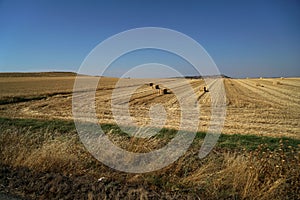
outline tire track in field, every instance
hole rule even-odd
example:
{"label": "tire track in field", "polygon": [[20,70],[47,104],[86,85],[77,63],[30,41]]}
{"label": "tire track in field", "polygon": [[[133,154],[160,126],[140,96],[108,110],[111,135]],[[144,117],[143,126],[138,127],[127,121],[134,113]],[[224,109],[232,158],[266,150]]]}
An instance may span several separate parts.
{"label": "tire track in field", "polygon": [[229,108],[227,111],[228,113],[224,128],[224,133],[229,134],[233,134],[237,133],[244,134],[253,134],[270,135],[278,137],[279,136],[287,136],[299,137],[299,122],[295,121],[296,116],[292,116],[287,113],[280,113],[280,110],[268,110],[238,109]]}
{"label": "tire track in field", "polygon": [[299,92],[300,84],[300,79],[298,78],[299,79],[290,78],[286,79],[286,78],[284,79],[283,79],[278,80],[284,84],[282,85],[286,85],[292,87],[297,88]]}
{"label": "tire track in field", "polygon": [[207,82],[203,83],[200,87],[202,87],[206,85],[206,86],[208,90],[208,92],[200,91],[200,89],[197,91],[199,91],[198,102],[200,105],[200,106],[205,107],[210,107],[211,105],[210,106],[211,102],[211,99],[210,90],[213,91],[215,90],[216,83],[218,82],[218,79],[214,79],[212,80],[208,79]]}
{"label": "tire track in field", "polygon": [[[174,104],[178,101],[176,96],[174,92],[170,89],[175,89],[181,92],[184,92],[185,90],[185,83],[187,83],[179,79],[175,80],[169,81],[169,83],[165,85],[164,86],[164,82],[160,81],[159,82],[160,87],[164,87],[169,89],[168,90],[171,92],[167,94],[158,95],[158,91],[153,89],[153,91],[154,95],[150,96],[148,96],[144,99],[144,102],[140,101],[143,102],[141,103],[145,105],[149,104],[162,103],[166,106],[170,106]],[[191,85],[195,85],[195,83],[194,83]]]}
{"label": "tire track in field", "polygon": [[300,87],[298,88],[292,88],[286,85],[281,84],[277,85],[276,86],[272,84],[267,84],[269,85],[264,85],[268,88],[282,94],[283,95],[288,96],[293,99],[296,100],[300,99]]}
{"label": "tire track in field", "polygon": [[[173,92],[170,94],[159,95],[155,94],[154,96],[144,98],[140,101],[142,105],[138,111],[134,108],[131,109],[132,116],[135,117],[135,121],[141,125],[147,125],[147,123],[150,119],[148,114],[149,110],[148,109],[152,106],[150,105],[161,104],[164,106],[167,116],[165,124],[165,127],[174,128],[179,128],[180,122],[180,116],[181,111],[180,110],[180,106],[177,99],[177,97]],[[197,82],[192,82],[191,85],[193,89],[191,90],[193,91],[186,92],[186,88],[185,86],[186,82],[179,79],[164,85],[161,81],[159,85],[162,85],[162,87],[166,87],[170,89],[176,90],[176,92],[181,92],[180,94],[181,98],[185,98],[185,104],[190,99],[189,97],[191,92],[194,93],[195,91],[194,90],[200,87],[199,85],[199,81]],[[193,124],[193,126],[191,124],[191,128],[192,127],[196,126]],[[162,119],[159,121],[163,121],[166,119]],[[185,127],[186,130],[189,127]],[[190,103],[195,103],[194,101]]]}
{"label": "tire track in field", "polygon": [[270,90],[269,91],[260,86],[256,86],[251,84],[252,83],[247,83],[247,80],[239,80],[239,83],[243,85],[245,87],[251,90],[255,93],[257,93],[267,99],[269,100],[267,101],[273,102],[273,103],[281,105],[283,107],[289,107],[294,106],[298,108],[299,108],[299,104],[298,103],[293,101],[291,102],[289,98],[285,97],[284,97],[281,95],[276,94],[276,91],[274,95],[274,91]]}
{"label": "tire track in field", "polygon": [[[299,96],[300,92],[299,93],[300,89],[299,87],[298,90],[292,90],[292,91],[289,89],[284,89],[282,86],[284,85],[273,85],[273,82],[271,81],[264,80],[263,85],[265,87],[261,88],[261,89],[275,96],[276,97],[292,102],[293,102],[299,105],[300,104],[300,100]],[[256,84],[257,83],[252,80],[250,81],[254,84]]]}
{"label": "tire track in field", "polygon": [[[167,95],[158,95],[156,90],[149,86],[145,86],[145,84],[143,84],[143,86],[137,89],[133,95],[129,94],[128,94],[127,90],[126,90],[119,92],[116,96],[115,95],[113,100],[115,101],[113,105],[118,117],[121,121],[123,123],[131,123],[131,121],[136,123],[142,126],[144,126],[148,124],[150,120],[149,115],[149,109],[151,105],[151,104],[155,104],[155,102],[163,103],[162,98],[169,98],[169,94]],[[122,113],[127,113],[128,111],[131,117],[129,118],[122,118]],[[171,80],[159,80],[163,83],[173,81]],[[157,84],[155,80],[153,82]],[[129,97],[131,99],[128,101]],[[169,111],[169,108],[166,109]]]}
{"label": "tire track in field", "polygon": [[[189,101],[190,98],[188,98],[192,95],[200,96],[200,87],[204,85],[205,84],[199,81],[193,81],[189,83],[190,85],[193,89],[192,91],[186,89],[186,82],[182,82],[174,86],[173,86],[176,90],[178,93],[182,94],[182,99]],[[170,99],[170,100],[168,104],[171,105],[174,103],[175,99]],[[192,103],[196,103],[194,102],[189,102]]]}
{"label": "tire track in field", "polygon": [[240,84],[238,80],[230,79],[225,79],[225,84],[224,82],[227,98],[227,104],[228,106],[241,107],[266,107],[274,105],[268,101],[267,101],[260,95],[245,87],[241,84]]}
{"label": "tire track in field", "polygon": [[[152,89],[152,87],[148,86],[149,87],[145,86],[145,81],[143,80],[137,80],[135,84],[125,86],[115,88],[118,89],[118,94],[114,94],[114,96],[112,96],[113,103],[117,105],[123,105],[127,103],[140,99],[141,101],[143,98],[144,97],[152,96],[154,97],[157,92],[157,91]],[[135,87],[137,86],[141,86],[141,87],[136,90],[133,94],[129,94],[128,91],[130,91],[130,87]],[[163,80],[159,80],[161,83],[165,83],[175,81],[172,79],[161,79]],[[147,82],[152,82],[154,83],[158,81],[158,80],[156,79],[152,79]],[[128,99],[130,99],[129,102],[128,101]]]}
{"label": "tire track in field", "polygon": [[[193,89],[192,91],[193,94],[191,94],[190,95],[191,91],[186,91],[186,81],[183,81],[179,79],[171,81],[166,85],[162,82],[161,81],[159,85],[162,85],[162,87],[166,87],[169,88],[170,94],[156,95],[155,95],[150,98],[145,99],[147,103],[162,103],[162,101],[164,105],[168,107],[169,106],[171,107],[177,103],[178,103],[178,100],[176,95],[174,91],[178,92],[182,98],[183,98],[188,101],[190,99],[189,96],[191,95],[198,92],[200,87],[199,81],[195,81],[190,83],[190,84]],[[157,92],[154,93],[157,94]]]}
{"label": "tire track in field", "polygon": [[299,118],[299,114],[290,111],[281,105],[280,105],[275,101],[270,101],[269,97],[267,99],[262,95],[265,95],[264,91],[260,91],[259,88],[248,87],[246,86],[238,80],[232,80],[235,85],[231,85],[231,82],[227,80],[226,82],[227,94],[228,99],[235,101],[239,101],[240,100],[249,102],[255,106],[248,107],[245,105],[241,104],[241,106],[235,107],[229,106],[227,109],[227,113],[228,113],[224,128],[224,133],[229,134],[239,133],[246,134],[254,134],[276,136],[282,136],[299,137],[299,122],[295,119]]}

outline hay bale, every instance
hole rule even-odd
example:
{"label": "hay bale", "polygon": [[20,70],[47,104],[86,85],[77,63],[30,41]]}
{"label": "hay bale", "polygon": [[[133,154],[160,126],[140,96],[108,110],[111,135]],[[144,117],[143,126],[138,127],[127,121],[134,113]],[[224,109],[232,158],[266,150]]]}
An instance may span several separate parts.
{"label": "hay bale", "polygon": [[209,92],[208,88],[206,87],[203,88],[204,92]]}
{"label": "hay bale", "polygon": [[200,87],[200,91],[203,92],[208,92],[208,89],[205,85],[204,87]]}
{"label": "hay bale", "polygon": [[150,85],[152,88],[153,84],[154,83],[149,83],[149,87]]}
{"label": "hay bale", "polygon": [[279,81],[273,81],[273,85],[281,85],[281,82]]}
{"label": "hay bale", "polygon": [[284,80],[284,77],[279,78],[282,80]]}
{"label": "hay bale", "polygon": [[161,89],[161,93],[163,94],[167,94],[168,92],[169,91],[165,88],[163,89]]}
{"label": "hay bale", "polygon": [[168,94],[168,89],[166,88],[160,88],[158,89],[157,90],[157,91],[159,95]]}
{"label": "hay bale", "polygon": [[256,83],[256,86],[260,87],[262,85],[260,83]]}
{"label": "hay bale", "polygon": [[154,85],[155,87],[155,89],[160,89],[159,85]]}

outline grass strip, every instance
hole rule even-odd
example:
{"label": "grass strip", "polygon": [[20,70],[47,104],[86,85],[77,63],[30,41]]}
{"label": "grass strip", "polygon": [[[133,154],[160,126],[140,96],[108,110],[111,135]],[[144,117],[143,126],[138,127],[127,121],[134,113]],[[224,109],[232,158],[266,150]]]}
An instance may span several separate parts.
{"label": "grass strip", "polygon": [[[221,134],[217,143],[217,147],[235,150],[253,150],[257,148],[262,144],[270,150],[273,150],[280,147],[283,148],[287,148],[291,147],[298,148],[300,144],[300,140],[292,138],[284,137],[273,137],[252,135],[232,134],[234,135]],[[35,130],[46,129],[49,131],[55,131],[64,134],[72,132],[73,133],[77,130],[73,121],[61,120],[56,119],[52,120],[32,119],[6,118],[0,117],[0,124],[2,128],[8,128],[11,126],[22,128],[29,128],[33,131]],[[118,135],[130,137],[120,129],[118,125],[114,124],[101,124],[102,130],[106,133],[110,131]],[[176,134],[178,130],[162,128],[159,132],[155,137],[160,138],[172,139]],[[204,139],[207,134],[202,132],[197,132],[196,136],[194,140],[194,144],[197,144]],[[282,142],[285,144],[284,147],[280,146]]]}

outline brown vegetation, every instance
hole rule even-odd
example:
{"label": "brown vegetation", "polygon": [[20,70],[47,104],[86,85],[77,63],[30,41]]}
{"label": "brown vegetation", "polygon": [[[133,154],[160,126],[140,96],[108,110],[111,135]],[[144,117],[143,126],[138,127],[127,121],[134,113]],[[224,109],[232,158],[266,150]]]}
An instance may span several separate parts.
{"label": "brown vegetation", "polygon": [[283,84],[279,81],[274,80],[273,83],[273,85],[280,85]]}
{"label": "brown vegetation", "polygon": [[[181,199],[195,198],[208,199],[296,199],[300,197],[299,146],[293,146],[283,139],[279,143],[275,149],[270,149],[269,144],[262,144],[253,150],[238,150],[218,147],[204,160],[198,159],[198,152],[203,139],[197,139],[185,155],[171,165],[161,170],[145,174],[128,174],[119,172],[105,166],[96,160],[88,153],[80,142],[74,129],[70,128],[67,132],[59,129],[59,124],[55,130],[49,126],[33,128],[29,125],[16,126],[1,122],[1,127],[4,131],[0,136],[1,167],[0,182],[11,193],[34,199],[46,197],[70,199],[79,198],[87,198],[91,196],[96,199],[113,198],[120,198],[124,199],[137,198],[146,199],[150,198]],[[157,138],[151,138],[147,143],[143,140],[133,140],[124,135],[119,135],[112,126],[106,132],[116,145],[131,149],[134,152],[142,152],[147,144],[150,149],[162,145],[169,140],[167,135]]]}
{"label": "brown vegetation", "polygon": [[[300,79],[293,78],[286,78],[280,81],[281,85],[273,85],[273,79],[224,79],[224,83],[226,91],[227,111],[227,115],[223,131],[223,133],[230,134],[238,133],[245,134],[271,135],[276,137],[287,136],[299,138],[300,98]],[[18,77],[14,78],[0,78],[0,116],[9,117],[33,118],[54,119],[52,118],[65,119],[72,119],[72,90],[74,82],[74,77],[47,77],[39,78]],[[130,113],[136,123],[141,125],[145,125],[150,122],[148,111],[154,105],[160,103],[165,107],[168,117],[165,127],[177,129],[180,118],[180,107],[176,95],[173,93],[166,95],[157,95],[150,86],[144,85],[137,90],[132,96],[130,100]],[[112,78],[101,78],[96,95],[97,113],[100,120],[105,123],[115,123],[111,111],[111,94],[118,79]],[[204,86],[208,87],[203,80],[193,79],[190,82],[195,91],[200,108],[199,125],[199,130],[205,132],[208,128],[211,112],[210,97],[211,93],[205,93],[201,90]],[[162,85],[166,82],[172,83],[176,89],[185,95],[184,87],[179,79],[167,79],[163,80],[154,80],[150,82]],[[136,79],[125,79],[123,80],[128,87],[141,84]],[[94,79],[93,77],[80,77],[85,80]],[[189,99],[189,94],[185,94],[187,99]],[[256,88],[256,84],[261,86]],[[120,94],[120,98],[124,97]],[[123,102],[121,98],[120,103]]]}
{"label": "brown vegetation", "polygon": [[[64,199],[138,199],[189,199],[300,199],[299,140],[295,140],[292,146],[287,138],[300,139],[300,78],[264,79],[223,79],[226,92],[227,114],[223,130],[224,135],[239,134],[238,136],[232,135],[231,140],[219,140],[218,146],[203,160],[198,159],[198,152],[204,137],[196,139],[188,152],[173,164],[159,171],[145,174],[126,174],[111,169],[98,162],[87,152],[80,142],[74,128],[69,128],[65,123],[54,129],[47,125],[36,128],[39,121],[18,125],[18,120],[8,123],[0,123],[1,132],[0,137],[0,191],[16,194],[31,199]],[[72,92],[75,77],[0,77],[0,118],[30,118],[50,121],[55,119],[72,120]],[[178,129],[181,114],[177,96],[172,91],[165,90],[169,95],[157,95],[156,85],[163,92],[165,83],[170,83],[189,100],[189,95],[180,79],[151,79],[152,86],[135,79],[124,79],[124,84],[120,88],[140,86],[131,97],[129,103],[130,114],[138,125],[150,124],[149,111],[153,105],[160,104],[164,106],[167,116],[165,128]],[[162,147],[169,141],[171,137],[152,137],[148,139],[135,139],[119,133],[114,126],[108,126],[105,133],[119,146],[133,152],[145,152]],[[96,110],[101,124],[114,124],[114,119],[111,110],[111,96],[116,84],[119,79],[102,77],[96,92]],[[205,92],[199,88],[209,87],[211,91],[217,86],[212,82],[205,83],[199,79],[190,79],[189,81],[195,92],[200,108],[198,131],[206,132],[209,125],[211,114],[211,92]],[[261,145],[254,147],[248,146],[267,135],[269,143],[261,139]],[[242,143],[236,139],[248,135],[253,139]],[[118,104],[122,105],[124,94],[120,93],[116,98]],[[88,81],[97,77],[79,77]],[[105,177],[104,181],[98,181],[100,177]],[[79,94],[84,99],[85,92]],[[166,135],[173,132],[169,130]]]}

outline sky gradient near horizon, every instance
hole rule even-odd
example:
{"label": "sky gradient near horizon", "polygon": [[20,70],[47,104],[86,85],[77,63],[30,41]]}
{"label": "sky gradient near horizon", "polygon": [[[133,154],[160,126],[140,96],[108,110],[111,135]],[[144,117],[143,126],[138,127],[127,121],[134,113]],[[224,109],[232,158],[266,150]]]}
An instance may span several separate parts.
{"label": "sky gradient near horizon", "polygon": [[239,1],[222,1],[218,0],[206,1],[140,1],[136,0],[128,1],[62,1],[55,0],[49,1],[29,0],[25,1],[17,0],[0,0],[0,72],[53,71],[72,71],[76,72],[85,58],[94,47],[104,40],[113,35],[129,29],[141,27],[162,27],[172,29],[186,34],[201,44],[215,61],[221,73],[233,77],[251,77],[300,76],[300,1],[293,0]]}

